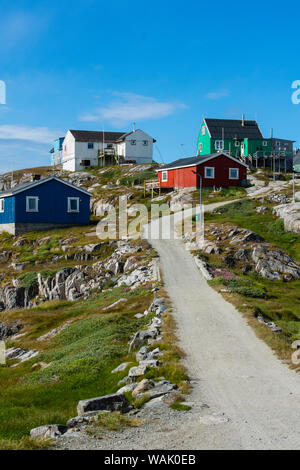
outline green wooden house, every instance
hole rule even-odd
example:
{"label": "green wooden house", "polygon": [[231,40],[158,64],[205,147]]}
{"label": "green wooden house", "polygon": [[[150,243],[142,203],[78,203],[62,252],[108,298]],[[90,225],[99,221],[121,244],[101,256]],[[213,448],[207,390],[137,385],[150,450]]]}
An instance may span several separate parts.
{"label": "green wooden house", "polygon": [[210,154],[220,150],[223,150],[238,158],[248,157],[249,155],[253,155],[257,152],[264,152],[270,155],[272,151],[272,139],[265,139],[262,134],[256,121],[250,120],[213,119],[205,118],[202,122],[197,141],[197,155],[204,155]]}
{"label": "green wooden house", "polygon": [[270,166],[279,169],[281,168],[286,170],[292,168],[293,148],[294,141],[283,139],[277,139],[272,137],[272,129],[270,138],[264,138],[257,123],[255,120],[245,120],[243,115],[242,120],[204,118],[202,122],[197,141],[197,155],[204,156],[220,151],[224,151],[235,157],[243,160],[256,166]]}

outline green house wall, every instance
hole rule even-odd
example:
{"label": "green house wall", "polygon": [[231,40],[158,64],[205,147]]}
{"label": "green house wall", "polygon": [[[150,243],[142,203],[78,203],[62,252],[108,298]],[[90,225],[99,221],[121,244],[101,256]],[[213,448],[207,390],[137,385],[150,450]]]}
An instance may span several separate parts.
{"label": "green house wall", "polygon": [[[241,143],[244,142],[244,154],[246,157],[250,155],[254,155],[258,151],[263,152],[267,155],[270,155],[272,151],[272,143],[271,139],[246,139],[238,141],[240,145],[236,146],[236,139],[224,139],[224,151],[230,151],[232,156],[236,156],[241,154]],[[215,144],[216,140],[221,140],[219,139],[215,139],[210,137],[208,130],[203,119],[197,141],[197,155],[206,155],[211,154],[216,152]],[[205,133],[206,134],[202,135],[202,128],[205,127]],[[263,146],[263,141],[267,142],[267,146]],[[202,144],[202,149],[200,152],[200,144]]]}

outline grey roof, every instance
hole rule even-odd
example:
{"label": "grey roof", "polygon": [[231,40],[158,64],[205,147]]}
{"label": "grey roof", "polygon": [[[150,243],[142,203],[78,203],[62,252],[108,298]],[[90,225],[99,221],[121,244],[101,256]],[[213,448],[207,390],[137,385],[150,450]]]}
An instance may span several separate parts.
{"label": "grey roof", "polygon": [[91,196],[93,195],[93,194],[80,187],[77,186],[63,179],[59,178],[55,176],[52,176],[36,181],[27,182],[19,184],[9,189],[2,192],[0,192],[0,198],[2,197],[11,196],[24,191],[31,188],[52,180],[55,180],[62,183],[75,189]]}
{"label": "grey roof", "polygon": [[229,155],[225,152],[220,152],[218,153],[210,154],[202,156],[191,157],[179,159],[175,161],[163,166],[155,171],[159,171],[169,169],[186,167],[201,164],[209,160],[219,156],[224,155],[234,161],[246,167],[248,167],[246,164],[236,158]]}
{"label": "grey roof", "polygon": [[212,138],[222,139],[224,128],[224,138],[233,138],[242,139],[246,138],[253,139],[264,139],[261,132],[256,121],[252,120],[244,120],[244,127],[242,124],[242,120],[222,119],[217,119],[205,118],[205,121],[210,133]]}
{"label": "grey roof", "polygon": [[201,156],[196,156],[198,157],[194,157],[182,158],[170,163],[163,166],[159,168],[159,170],[163,170],[164,169],[180,167],[192,165],[200,163],[206,156],[205,157]]}
{"label": "grey roof", "polygon": [[123,132],[110,132],[94,131],[74,130],[70,130],[76,141],[83,142],[103,142],[103,133],[104,135],[104,142],[107,143],[113,143],[117,141],[119,139],[127,133]]}

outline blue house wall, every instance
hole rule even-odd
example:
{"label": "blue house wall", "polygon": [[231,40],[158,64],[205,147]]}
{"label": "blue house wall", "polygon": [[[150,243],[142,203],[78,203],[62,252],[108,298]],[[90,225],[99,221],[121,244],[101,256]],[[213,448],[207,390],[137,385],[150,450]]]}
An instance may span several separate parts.
{"label": "blue house wall", "polygon": [[[81,224],[88,224],[90,217],[90,197],[74,188],[54,180],[43,183],[32,188],[15,195],[15,223],[52,223]],[[39,197],[38,212],[26,212],[26,196],[35,196]],[[68,197],[79,197],[79,213],[68,212]]]}
{"label": "blue house wall", "polygon": [[15,198],[14,196],[10,196],[5,198],[4,203],[4,212],[0,212],[0,224],[14,223],[15,221]]}

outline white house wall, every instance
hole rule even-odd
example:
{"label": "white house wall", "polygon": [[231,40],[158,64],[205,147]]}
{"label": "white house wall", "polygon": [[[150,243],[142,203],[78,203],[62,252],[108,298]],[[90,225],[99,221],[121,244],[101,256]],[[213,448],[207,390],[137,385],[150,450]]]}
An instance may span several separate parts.
{"label": "white house wall", "polygon": [[[87,167],[79,164],[82,160],[90,160],[90,166],[98,166],[98,152],[103,150],[103,142],[93,142],[93,149],[88,149],[88,142],[82,142],[76,141],[73,135],[68,130],[63,145],[63,169],[69,171],[78,171]],[[141,130],[138,130],[126,137],[125,141],[116,144],[104,143],[105,148],[112,145],[118,155],[123,157],[127,160],[134,160],[138,163],[148,163],[152,162],[153,152],[153,138]],[[136,145],[131,144],[132,139],[136,141]],[[146,141],[149,143],[145,146],[142,141]]]}
{"label": "white house wall", "polygon": [[[126,151],[126,160],[134,160],[138,163],[151,163],[153,156],[153,138],[141,130],[137,130],[125,138]],[[136,145],[132,145],[131,143],[132,139],[136,141]],[[149,143],[145,146],[143,143],[143,141],[147,141]]]}

